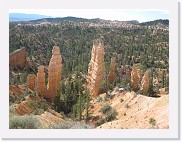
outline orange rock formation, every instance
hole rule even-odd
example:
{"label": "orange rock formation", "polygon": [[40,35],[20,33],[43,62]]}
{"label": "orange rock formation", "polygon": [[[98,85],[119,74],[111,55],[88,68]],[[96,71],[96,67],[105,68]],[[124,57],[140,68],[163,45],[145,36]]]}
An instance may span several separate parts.
{"label": "orange rock formation", "polygon": [[26,51],[25,47],[20,49],[19,49],[11,53],[10,54],[9,59],[9,63],[10,67],[24,67],[26,63]]}
{"label": "orange rock formation", "polygon": [[33,92],[35,90],[36,84],[36,76],[33,74],[29,74],[27,77],[27,84],[28,88],[32,90]]}
{"label": "orange rock formation", "polygon": [[88,67],[88,88],[90,92],[90,95],[93,96],[93,97],[98,95],[99,93],[99,89],[100,85],[104,78],[104,44],[102,40],[101,39],[97,39],[93,41],[93,46],[91,55],[91,59]]}
{"label": "orange rock formation", "polygon": [[61,79],[62,67],[62,58],[60,54],[60,50],[58,46],[54,46],[52,52],[52,56],[49,64],[48,71],[48,92],[46,98],[52,100],[54,99],[59,88]]}
{"label": "orange rock formation", "polygon": [[147,94],[148,93],[149,85],[149,70],[147,70],[144,75],[141,82],[141,90],[143,94]]}
{"label": "orange rock formation", "polygon": [[135,65],[134,65],[132,69],[131,76],[131,81],[132,89],[135,91],[137,88],[138,83],[139,79],[138,73]]}
{"label": "orange rock formation", "polygon": [[46,96],[46,92],[45,77],[44,67],[42,64],[40,67],[39,65],[37,76],[37,94],[39,94],[40,93],[44,98]]}
{"label": "orange rock formation", "polygon": [[112,57],[111,60],[110,67],[110,71],[108,77],[109,82],[112,83],[116,80],[116,72],[115,74],[116,70],[116,61],[115,63],[116,58],[114,57]]}

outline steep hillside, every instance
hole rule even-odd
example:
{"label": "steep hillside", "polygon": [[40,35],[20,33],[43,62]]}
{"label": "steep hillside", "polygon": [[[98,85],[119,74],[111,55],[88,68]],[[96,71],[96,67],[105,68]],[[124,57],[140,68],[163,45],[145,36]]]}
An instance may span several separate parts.
{"label": "steep hillside", "polygon": [[[93,116],[98,119],[96,122],[100,119],[105,117],[105,116],[101,111],[100,113],[101,108],[107,104],[108,104],[117,111],[116,119],[110,122],[105,121],[102,125],[98,126],[97,129],[115,129],[113,128],[122,129],[126,129],[149,128],[153,128],[164,129],[169,128],[169,117],[168,119],[169,113],[169,97],[168,95],[164,95],[161,97],[157,98],[149,97],[138,94],[138,95],[134,97],[134,95],[130,92],[125,92],[119,93],[119,91],[115,91],[117,92],[112,93],[112,99],[104,100],[104,98],[106,94],[102,94],[92,101],[91,103],[94,107],[90,110]],[[102,101],[98,102],[98,97],[102,97]]]}

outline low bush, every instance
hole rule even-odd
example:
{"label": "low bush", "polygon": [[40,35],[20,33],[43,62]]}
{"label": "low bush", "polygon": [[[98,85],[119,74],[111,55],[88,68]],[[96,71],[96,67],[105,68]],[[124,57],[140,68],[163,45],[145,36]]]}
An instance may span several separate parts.
{"label": "low bush", "polygon": [[111,110],[111,106],[108,104],[104,105],[100,110],[100,113],[101,111],[104,115],[107,111]]}
{"label": "low bush", "polygon": [[116,117],[117,113],[115,109],[111,109],[113,110],[108,111],[105,116],[106,121],[108,122],[113,120],[117,118]]}
{"label": "low bush", "polygon": [[61,123],[52,125],[49,126],[49,129],[70,129],[71,128],[71,124],[67,122],[65,122]]}
{"label": "low bush", "polygon": [[97,126],[99,126],[105,123],[105,119],[103,118],[99,119],[97,122]]}
{"label": "low bush", "polygon": [[154,118],[150,118],[149,120],[149,124],[153,125],[154,127],[156,124],[156,120]]}
{"label": "low bush", "polygon": [[36,118],[32,116],[12,116],[11,118],[10,116],[9,123],[9,128],[12,129],[36,129],[40,128],[40,124],[37,118]]}
{"label": "low bush", "polygon": [[103,101],[102,97],[99,96],[97,99],[97,102],[102,102]]}
{"label": "low bush", "polygon": [[121,103],[125,100],[121,98],[120,101]]}
{"label": "low bush", "polygon": [[82,121],[77,121],[79,122],[75,121],[68,121],[70,122],[65,122],[57,124],[51,125],[48,127],[51,129],[93,129],[94,127],[94,125],[90,124],[86,124],[86,123]]}

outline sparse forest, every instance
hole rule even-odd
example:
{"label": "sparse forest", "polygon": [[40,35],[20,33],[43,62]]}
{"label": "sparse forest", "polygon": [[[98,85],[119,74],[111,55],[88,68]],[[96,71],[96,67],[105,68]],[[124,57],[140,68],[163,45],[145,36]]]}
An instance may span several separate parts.
{"label": "sparse forest", "polygon": [[[28,74],[37,74],[39,64],[40,65],[48,66],[52,53],[52,47],[56,45],[60,47],[60,51],[62,58],[62,77],[59,89],[56,94],[55,100],[51,103],[46,101],[40,97],[39,99],[44,102],[44,105],[38,104],[35,114],[41,115],[45,111],[52,110],[64,116],[59,119],[71,119],[69,124],[64,123],[60,124],[59,128],[71,128],[76,127],[75,121],[82,122],[83,119],[87,122],[82,124],[84,128],[87,128],[99,126],[107,122],[115,120],[118,113],[116,109],[110,106],[109,101],[113,99],[112,91],[118,91],[117,88],[124,88],[126,92],[131,91],[141,94],[141,93],[139,87],[140,83],[137,84],[137,89],[133,91],[131,84],[131,79],[128,75],[132,69],[133,65],[137,65],[137,70],[140,70],[141,76],[149,69],[149,89],[147,94],[142,94],[151,97],[159,97],[160,91],[161,88],[165,88],[168,95],[169,85],[169,20],[157,20],[139,24],[134,24],[130,27],[114,26],[89,26],[89,23],[96,23],[96,21],[83,22],[75,21],[68,21],[48,24],[10,23],[9,26],[9,53],[10,53],[22,47],[25,47],[28,60],[30,62],[29,66],[23,68],[15,67],[10,67],[10,85],[14,85],[21,90],[18,96],[14,96],[10,95],[10,104],[15,104],[24,101],[24,97],[28,96],[32,97],[36,96],[36,92],[27,89],[26,84]],[[87,81],[88,67],[91,57],[91,52],[93,44],[93,40],[99,38],[103,40],[105,48],[104,63],[104,79],[99,88],[104,91],[100,94],[105,94],[105,96],[99,96],[94,99],[89,94],[89,90],[86,89]],[[111,57],[116,57],[116,79],[113,83],[109,83],[108,78]],[[91,110],[95,107],[93,102],[106,102],[100,110],[100,116],[94,116]],[[123,105],[123,108],[130,109],[130,105],[124,104],[125,98],[119,98],[119,104]],[[49,128],[58,128],[58,125],[49,125]],[[91,122],[97,126],[89,126],[90,122]],[[45,70],[45,75],[48,76],[46,68]],[[124,112],[123,117],[127,115],[127,112]],[[33,106],[38,103],[36,99]],[[11,128],[17,128],[12,124]],[[29,118],[33,121],[36,118]],[[156,78],[158,83],[154,83]],[[14,120],[10,121],[13,123]]]}

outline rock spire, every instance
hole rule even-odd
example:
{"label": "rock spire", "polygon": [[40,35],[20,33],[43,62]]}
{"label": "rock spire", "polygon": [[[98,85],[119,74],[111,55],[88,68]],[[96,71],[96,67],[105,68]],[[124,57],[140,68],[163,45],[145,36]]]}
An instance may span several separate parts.
{"label": "rock spire", "polygon": [[108,81],[111,83],[113,83],[116,79],[116,61],[115,63],[116,58],[114,57],[111,58],[110,69],[108,77]]}
{"label": "rock spire", "polygon": [[99,39],[97,39],[93,41],[93,46],[92,50],[90,64],[89,62],[88,69],[88,88],[90,92],[90,95],[93,96],[93,97],[98,95],[99,93],[100,84],[101,84],[104,78],[104,44],[103,40]]}

